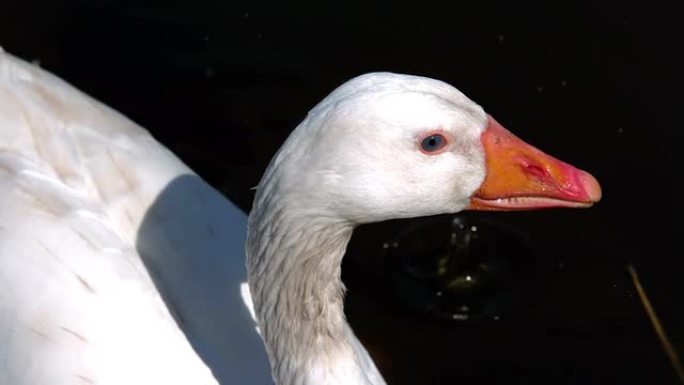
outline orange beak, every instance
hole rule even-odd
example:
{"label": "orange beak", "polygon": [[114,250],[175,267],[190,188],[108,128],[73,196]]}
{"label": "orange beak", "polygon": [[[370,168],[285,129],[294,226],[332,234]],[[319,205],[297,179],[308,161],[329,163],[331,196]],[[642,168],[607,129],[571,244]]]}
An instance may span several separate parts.
{"label": "orange beak", "polygon": [[558,207],[588,207],[601,199],[601,189],[596,179],[590,174],[546,154],[518,138],[489,116],[488,128],[484,131],[481,137],[486,159],[486,176],[484,182],[472,197],[469,209],[474,210],[525,210]]}

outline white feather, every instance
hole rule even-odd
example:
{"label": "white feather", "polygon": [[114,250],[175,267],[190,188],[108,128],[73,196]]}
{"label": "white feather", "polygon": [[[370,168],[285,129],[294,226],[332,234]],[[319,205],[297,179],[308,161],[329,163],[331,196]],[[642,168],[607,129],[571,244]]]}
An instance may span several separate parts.
{"label": "white feather", "polygon": [[[246,216],[203,181],[138,125],[41,69],[0,52],[0,385],[44,384],[216,384],[207,363],[223,383],[270,384],[268,364],[252,320],[240,297],[240,284],[245,282],[244,251]],[[176,313],[179,324],[174,321],[169,310]]]}

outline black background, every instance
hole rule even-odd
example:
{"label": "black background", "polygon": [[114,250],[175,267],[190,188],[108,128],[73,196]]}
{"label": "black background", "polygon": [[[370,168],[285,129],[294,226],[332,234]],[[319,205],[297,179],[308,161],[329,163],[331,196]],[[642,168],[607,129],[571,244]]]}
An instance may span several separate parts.
{"label": "black background", "polygon": [[[676,384],[676,378],[633,291],[625,265],[634,263],[675,347],[684,354],[683,260],[680,249],[681,106],[680,75],[682,46],[679,13],[665,3],[501,1],[427,3],[419,1],[336,2],[102,1],[6,2],[0,8],[0,44],[7,51],[42,66],[140,123],[245,211],[250,210],[252,191],[273,152],[313,105],[343,81],[360,73],[382,70],[422,75],[441,79],[455,85],[516,134],[546,151],[594,174],[603,186],[604,200],[590,210],[501,214],[488,217],[523,230],[551,257],[564,265],[541,295],[497,322],[445,325],[426,319],[403,322],[401,312],[390,307],[372,310],[380,299],[372,295],[373,277],[359,272],[358,264],[345,270],[350,288],[349,320],[377,361],[390,384],[513,383],[546,384]],[[398,221],[359,228],[349,252],[364,256],[380,252],[382,242],[412,221]],[[440,344],[431,343],[437,333]]]}

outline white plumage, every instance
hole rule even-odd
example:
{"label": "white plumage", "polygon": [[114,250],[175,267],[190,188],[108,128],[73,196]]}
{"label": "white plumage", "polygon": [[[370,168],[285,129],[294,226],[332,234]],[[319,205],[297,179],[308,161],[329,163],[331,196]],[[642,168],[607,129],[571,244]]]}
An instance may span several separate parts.
{"label": "white plumage", "polygon": [[[211,374],[186,339],[186,335],[223,383],[270,384],[268,363],[252,319],[240,298],[240,283],[245,282],[244,259],[246,216],[196,175],[138,125],[35,66],[0,51],[0,385],[114,384],[216,384]],[[174,311],[184,334],[169,313]],[[166,308],[162,295],[171,306]]]}

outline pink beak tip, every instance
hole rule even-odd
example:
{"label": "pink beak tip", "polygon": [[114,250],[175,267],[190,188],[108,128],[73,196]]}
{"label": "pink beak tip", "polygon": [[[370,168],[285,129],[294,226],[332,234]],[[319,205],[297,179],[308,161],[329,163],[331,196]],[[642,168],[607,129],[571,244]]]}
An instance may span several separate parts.
{"label": "pink beak tip", "polygon": [[584,189],[587,195],[588,200],[593,203],[600,201],[602,196],[602,190],[596,178],[587,172],[583,171],[580,171],[579,178]]}

